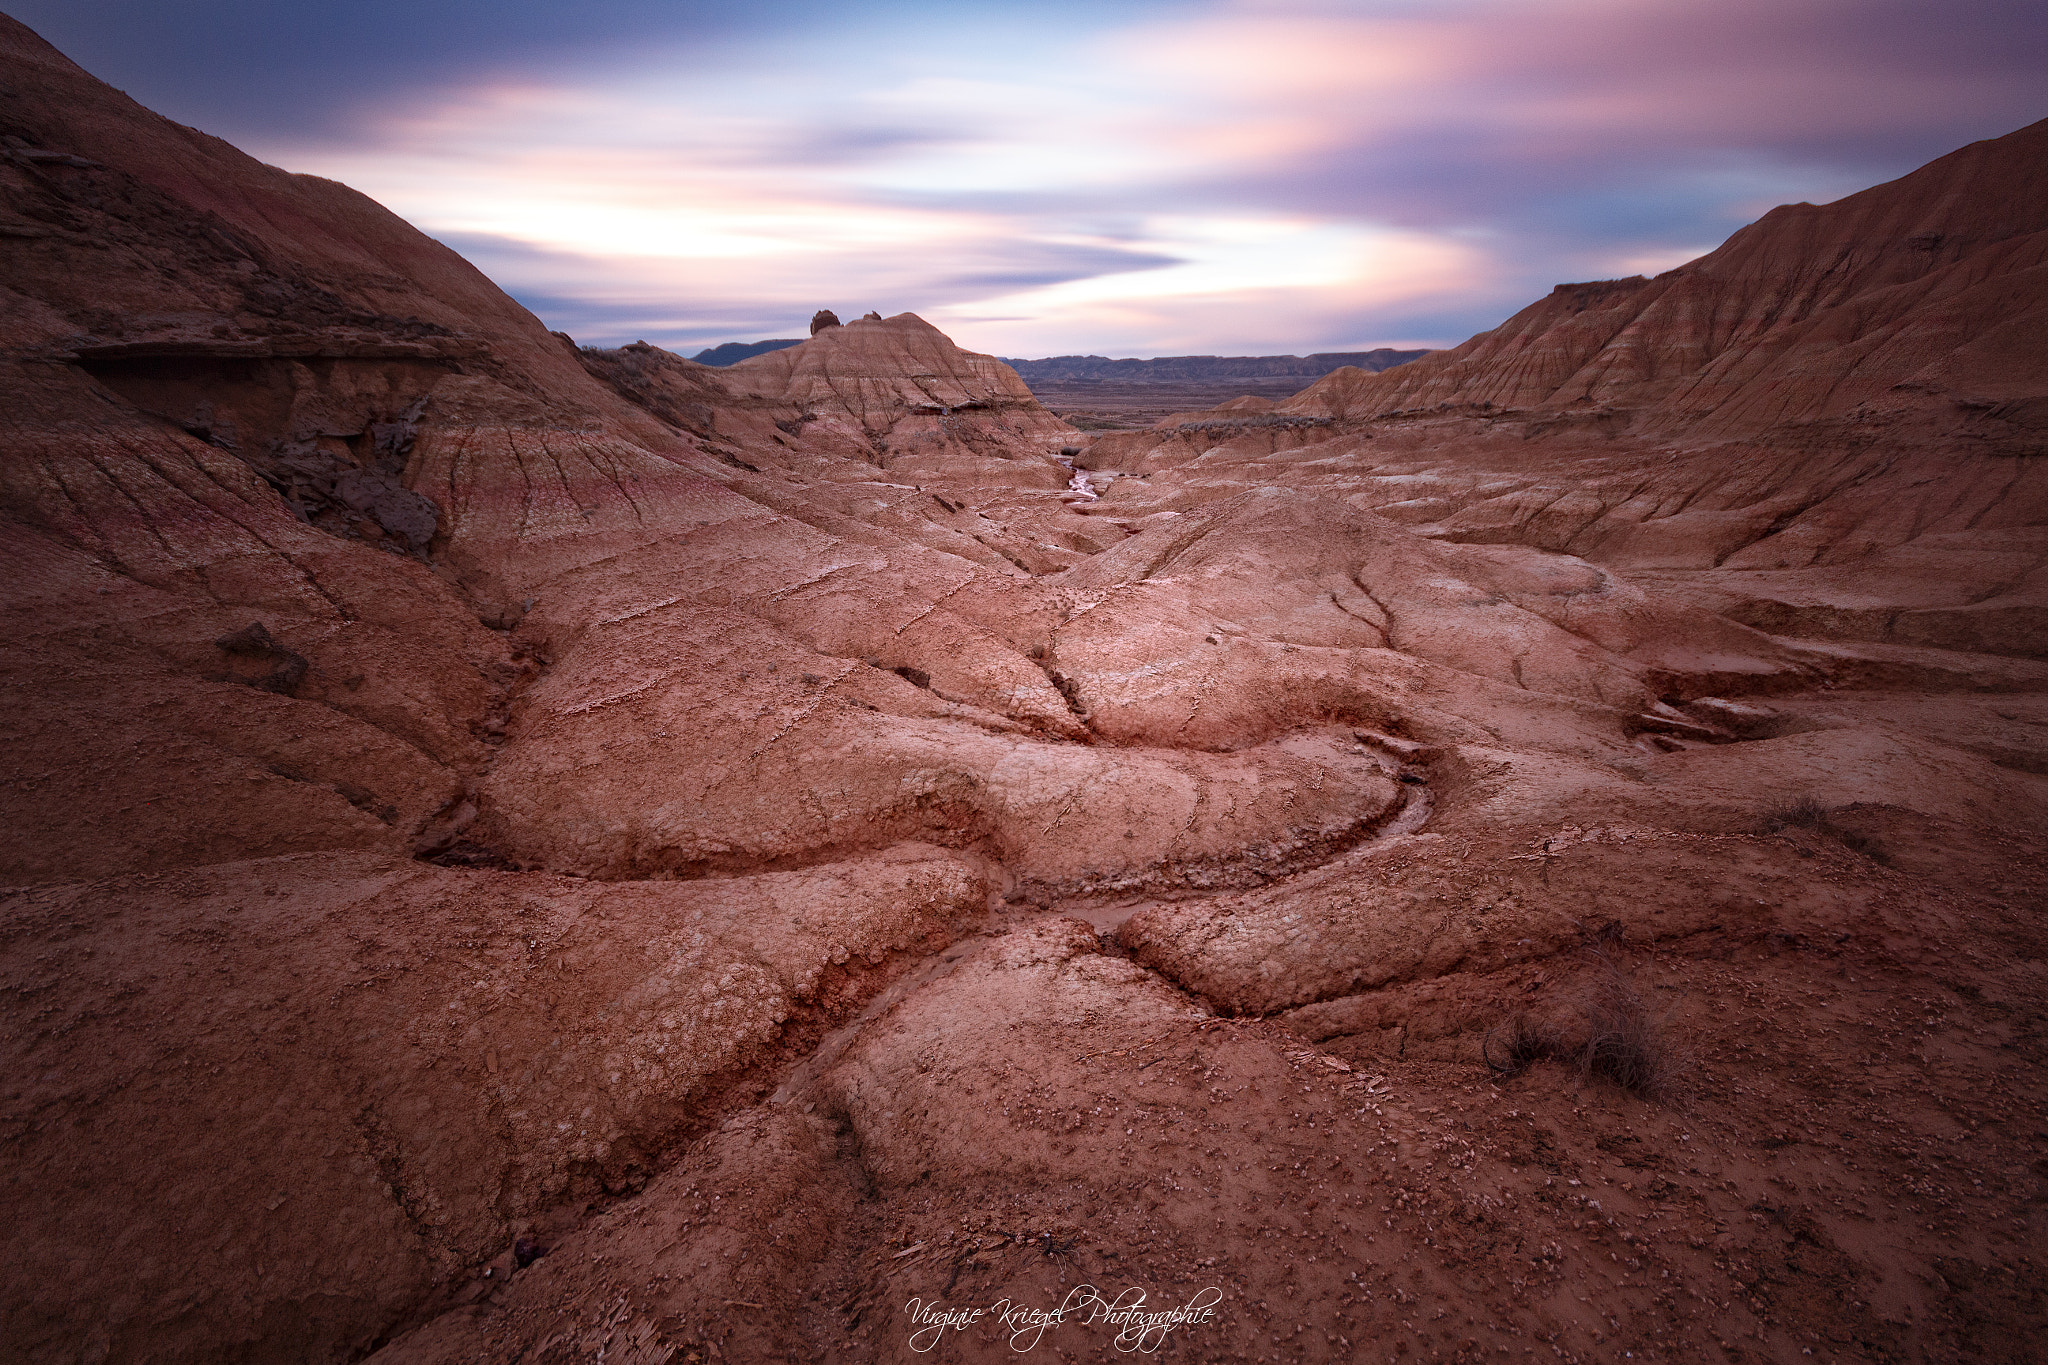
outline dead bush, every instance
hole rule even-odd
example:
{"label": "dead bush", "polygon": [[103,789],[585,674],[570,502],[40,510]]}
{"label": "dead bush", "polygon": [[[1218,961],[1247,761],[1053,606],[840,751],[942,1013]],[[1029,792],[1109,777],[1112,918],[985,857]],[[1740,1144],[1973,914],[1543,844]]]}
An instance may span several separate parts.
{"label": "dead bush", "polygon": [[1759,821],[1759,831],[1768,834],[1780,833],[1789,828],[1821,829],[1827,822],[1828,810],[1812,795],[1803,796],[1775,802],[1764,810]]}
{"label": "dead bush", "polygon": [[1488,1066],[1499,1075],[1512,1076],[1541,1061],[1555,1061],[1614,1084],[1646,1099],[1665,1098],[1673,1091],[1684,1065],[1666,1040],[1660,1019],[1653,1014],[1603,941],[1597,941],[1587,947],[1593,977],[1573,1007],[1574,1021],[1563,1029],[1518,1012],[1485,1036],[1481,1052]]}
{"label": "dead bush", "polygon": [[1645,1098],[1658,1098],[1670,1092],[1679,1069],[1664,1037],[1662,1027],[1613,957],[1603,948],[1592,949],[1596,976],[1581,1004],[1586,1036],[1576,1059],[1586,1075],[1601,1077]]}
{"label": "dead bush", "polygon": [[1833,840],[1852,851],[1881,863],[1888,861],[1881,846],[1863,834],[1843,824],[1836,817],[1841,809],[1827,807],[1810,794],[1774,803],[1766,808],[1759,817],[1757,832],[1766,835],[1782,834],[1789,830],[1806,830]]}
{"label": "dead bush", "polygon": [[1516,1075],[1536,1062],[1557,1059],[1568,1051],[1555,1030],[1532,1019],[1525,1013],[1517,1012],[1506,1022],[1488,1033],[1482,1043],[1482,1053],[1489,1067],[1503,1076]]}

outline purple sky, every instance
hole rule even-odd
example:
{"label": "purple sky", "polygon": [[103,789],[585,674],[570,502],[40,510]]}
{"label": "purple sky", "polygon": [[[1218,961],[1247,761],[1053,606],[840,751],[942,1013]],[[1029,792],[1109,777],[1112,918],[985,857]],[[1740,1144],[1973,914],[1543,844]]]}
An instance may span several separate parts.
{"label": "purple sky", "polygon": [[1980,0],[1543,0],[1222,0],[1216,3],[836,4],[767,0],[745,6],[635,0],[359,0],[347,6],[232,0],[14,0],[7,9],[113,85],[279,165],[348,181],[462,251],[555,327],[592,342],[648,339],[687,352],[718,341],[799,334],[814,308],[919,312],[971,347],[1008,355],[1262,353],[1456,343],[1561,281],[1657,272],[1703,252],[1777,202],[1827,200],[1903,173],[1952,148],[2048,116],[2048,5]]}

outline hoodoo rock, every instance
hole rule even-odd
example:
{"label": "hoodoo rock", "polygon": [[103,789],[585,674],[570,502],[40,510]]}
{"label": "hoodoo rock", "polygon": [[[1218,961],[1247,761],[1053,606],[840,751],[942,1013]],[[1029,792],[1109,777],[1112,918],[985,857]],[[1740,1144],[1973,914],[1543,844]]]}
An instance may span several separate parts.
{"label": "hoodoo rock", "polygon": [[[0,677],[7,691],[0,853],[0,1361],[927,1360],[904,1304],[1056,1306],[1079,1283],[1213,1311],[1171,1330],[1184,1355],[1463,1358],[1668,1356],[1699,1340],[1749,1358],[2020,1359],[2046,1334],[2036,1139],[2048,1102],[2039,1006],[2048,951],[2048,459],[2040,455],[2043,124],[1833,205],[1777,210],[1706,258],[1657,279],[1569,287],[1455,351],[1091,440],[1045,411],[1015,371],[911,316],[819,317],[807,339],[714,368],[649,345],[576,347],[449,251],[346,187],[281,171],[148,112],[0,18]],[[1051,1347],[1075,1358],[1114,1350],[1114,1331],[1063,1317]],[[949,1337],[957,1359],[1010,1359],[1011,1337],[982,1324]]]}
{"label": "hoodoo rock", "polygon": [[839,327],[841,323],[836,314],[830,309],[820,309],[813,317],[810,324],[810,332],[813,337],[828,329]]}

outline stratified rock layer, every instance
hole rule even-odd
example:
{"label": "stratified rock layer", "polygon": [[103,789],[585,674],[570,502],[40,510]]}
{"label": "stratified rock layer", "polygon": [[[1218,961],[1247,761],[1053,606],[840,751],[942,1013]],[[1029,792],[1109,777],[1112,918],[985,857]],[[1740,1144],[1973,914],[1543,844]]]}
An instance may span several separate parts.
{"label": "stratified rock layer", "polygon": [[1776,208],[1708,255],[1657,277],[1563,285],[1495,330],[1380,375],[1345,369],[1309,388],[1287,411],[1363,416],[1443,404],[1641,413],[1644,426],[1724,438],[1853,415],[1923,415],[2019,453],[2041,449],[2048,426],[2048,395],[2041,388],[2042,338],[2048,317],[2048,119],[2002,138],[1972,144],[1900,179],[1823,206],[1800,204]]}

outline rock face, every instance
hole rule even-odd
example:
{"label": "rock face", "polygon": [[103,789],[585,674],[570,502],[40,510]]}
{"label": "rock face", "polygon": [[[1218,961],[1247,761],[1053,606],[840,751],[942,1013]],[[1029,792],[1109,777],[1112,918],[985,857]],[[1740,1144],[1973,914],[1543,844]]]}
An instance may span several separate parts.
{"label": "rock face", "polygon": [[[1051,1308],[1077,1284],[1214,1310],[1169,1338],[1200,1359],[1287,1350],[1337,1360],[1366,1340],[1417,1358],[1670,1352],[1674,1340],[1756,1341],[1759,1355],[2020,1359],[2044,1331],[2031,1139],[2040,1119],[2047,704],[2048,468],[2017,435],[2044,380],[2024,253],[2039,236],[2037,127],[1827,209],[1779,211],[1678,276],[1551,301],[1454,353],[1091,441],[1045,412],[1014,370],[907,315],[863,318],[721,368],[643,345],[592,351],[550,332],[455,256],[343,186],[284,173],[147,113],[0,19],[0,556],[7,716],[0,913],[1,1360],[936,1359],[906,1303]],[[942,1334],[949,1359],[1009,1359],[1023,1346],[986,1318]],[[1103,1321],[1062,1320],[1052,1346],[1075,1356],[1116,1344]]]}
{"label": "rock face", "polygon": [[828,309],[820,309],[813,317],[810,326],[810,333],[814,337],[823,331],[840,326],[840,321],[835,313]]}
{"label": "rock face", "polygon": [[[78,916],[125,922],[119,945],[101,938],[92,969],[43,990],[33,1056],[41,1076],[9,1102],[32,1113],[78,1102],[77,1077],[98,1073],[92,1122],[21,1134],[11,1143],[19,1233],[6,1251],[11,1353],[42,1356],[68,1323],[100,1324],[123,1353],[195,1359],[347,1356],[367,1348],[448,1269],[497,1257],[507,1220],[529,1221],[575,1191],[632,1183],[718,1098],[748,1091],[750,1066],[801,1044],[913,958],[944,948],[959,917],[980,913],[988,893],[973,870],[937,850],[900,849],[893,857],[728,882],[603,884],[440,868],[382,855],[288,857],[192,869],[172,891],[142,880],[65,888],[8,919],[10,952],[45,954]],[[122,1248],[123,1280],[47,1276],[40,1268],[89,1246]],[[221,1254],[154,1256],[143,1250],[218,1242]],[[251,1315],[221,1290],[254,1288],[268,1309]],[[134,1137],[151,1130],[169,1138],[138,1156]],[[506,1011],[519,998],[547,1001],[545,1009]]]}

